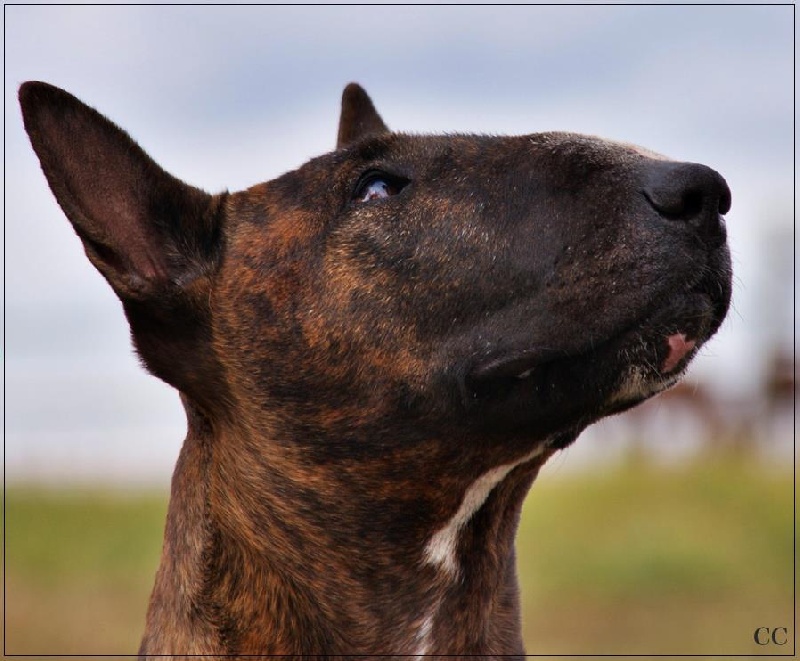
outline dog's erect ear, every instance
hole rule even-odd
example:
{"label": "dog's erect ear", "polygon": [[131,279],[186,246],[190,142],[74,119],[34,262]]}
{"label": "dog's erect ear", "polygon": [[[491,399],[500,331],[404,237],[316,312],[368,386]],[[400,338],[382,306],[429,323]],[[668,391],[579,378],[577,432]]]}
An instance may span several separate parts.
{"label": "dog's erect ear", "polygon": [[88,257],[106,278],[122,300],[140,301],[172,287],[184,285],[207,269],[215,251],[217,203],[215,198],[174,178],[158,166],[127,134],[99,113],[63,90],[42,82],[27,82],[21,86],[19,93],[25,127],[53,193],[83,242]]}
{"label": "dog's erect ear", "polygon": [[342,107],[338,133],[337,148],[345,147],[358,140],[368,135],[375,135],[390,132],[375,109],[371,100],[363,88],[355,83],[350,83],[344,90],[342,96]]}
{"label": "dog's erect ear", "polygon": [[89,259],[103,274],[122,301],[140,357],[151,372],[190,396],[190,400],[212,410],[225,384],[212,347],[209,304],[210,276],[219,262],[223,196],[211,196],[176,179],[159,167],[126,133],[96,111],[64,91],[44,83],[30,81],[21,86],[19,94],[25,126],[53,193],[82,241]]}

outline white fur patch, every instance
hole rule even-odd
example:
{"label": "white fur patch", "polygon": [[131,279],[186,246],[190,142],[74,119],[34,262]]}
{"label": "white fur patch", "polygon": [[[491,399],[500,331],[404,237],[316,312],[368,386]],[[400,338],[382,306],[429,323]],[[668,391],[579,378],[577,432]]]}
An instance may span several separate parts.
{"label": "white fur patch", "polygon": [[612,403],[622,402],[637,399],[647,394],[649,382],[645,377],[642,369],[631,367],[628,372],[617,391],[612,395],[611,400]]}
{"label": "white fur patch", "polygon": [[630,368],[628,373],[620,386],[610,398],[610,403],[629,402],[640,399],[649,397],[671,386],[679,379],[679,375],[673,375],[668,378],[653,378],[647,376],[644,368],[634,366]]}
{"label": "white fur patch", "polygon": [[456,556],[456,550],[460,531],[485,502],[491,492],[513,469],[543,453],[548,446],[548,442],[543,442],[533,451],[513,463],[505,464],[491,469],[476,479],[468,488],[465,493],[459,508],[446,524],[432,535],[424,550],[424,558],[426,563],[436,566],[451,577],[457,577],[459,572]]}
{"label": "white fur patch", "polygon": [[416,635],[416,646],[414,654],[415,654],[417,658],[421,658],[428,654],[431,646],[431,636],[434,614],[431,612],[426,615]]}

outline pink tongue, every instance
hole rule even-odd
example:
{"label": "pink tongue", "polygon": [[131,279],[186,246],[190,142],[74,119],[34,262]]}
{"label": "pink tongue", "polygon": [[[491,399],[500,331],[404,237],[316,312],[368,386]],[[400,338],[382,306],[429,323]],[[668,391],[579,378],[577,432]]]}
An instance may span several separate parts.
{"label": "pink tongue", "polygon": [[667,340],[669,347],[669,352],[662,364],[661,369],[661,373],[667,373],[673,370],[682,359],[696,346],[696,340],[687,340],[686,335],[681,332],[668,336]]}

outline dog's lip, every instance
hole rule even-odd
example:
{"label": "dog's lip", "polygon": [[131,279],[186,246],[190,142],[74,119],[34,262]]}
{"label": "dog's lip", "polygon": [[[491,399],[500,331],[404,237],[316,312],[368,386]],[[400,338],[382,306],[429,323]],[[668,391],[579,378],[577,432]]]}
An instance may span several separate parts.
{"label": "dog's lip", "polygon": [[533,376],[543,367],[557,361],[584,358],[588,360],[607,353],[609,349],[623,350],[627,347],[638,346],[649,351],[649,359],[644,360],[654,377],[671,375],[679,372],[688,364],[704,341],[710,336],[717,325],[715,304],[711,297],[701,291],[678,296],[654,312],[647,312],[633,324],[602,341],[579,347],[572,351],[556,350],[543,347],[532,347],[519,350],[512,350],[477,362],[468,373],[468,381],[477,386],[501,379],[514,379],[525,381]]}
{"label": "dog's lip", "polygon": [[509,378],[514,377],[523,378],[529,375],[532,370],[542,365],[553,361],[565,356],[559,352],[542,348],[532,348],[506,355],[498,356],[479,363],[470,371],[470,377],[476,381],[482,381],[500,378]]}
{"label": "dog's lip", "polygon": [[667,337],[668,352],[661,364],[660,370],[664,374],[668,374],[674,371],[677,366],[681,364],[697,345],[697,340],[689,338],[686,334],[678,332],[672,334]]}

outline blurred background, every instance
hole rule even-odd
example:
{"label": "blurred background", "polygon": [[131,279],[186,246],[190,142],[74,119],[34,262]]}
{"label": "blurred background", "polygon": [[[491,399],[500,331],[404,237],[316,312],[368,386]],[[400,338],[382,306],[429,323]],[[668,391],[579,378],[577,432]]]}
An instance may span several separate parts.
{"label": "blurred background", "polygon": [[[22,81],[37,78],[64,87],[120,124],[167,170],[206,191],[235,190],[269,179],[334,146],[341,89],[352,79],[366,87],[390,128],[412,132],[526,133],[566,129],[636,143],[681,160],[706,163],[724,174],[734,194],[727,220],[736,278],[733,309],[719,334],[694,362],[685,383],[632,412],[596,425],[546,467],[526,503],[518,545],[528,652],[534,654],[783,654],[794,645],[793,493],[794,455],[794,10],[793,6],[239,7],[5,6],[5,204],[4,397],[6,653],[135,653],[160,549],[169,480],[185,428],[177,393],[142,371],[132,353],[121,305],[91,265],[48,189],[23,130],[15,92]],[[761,627],[788,627],[789,645],[758,647],[752,634]]]}

